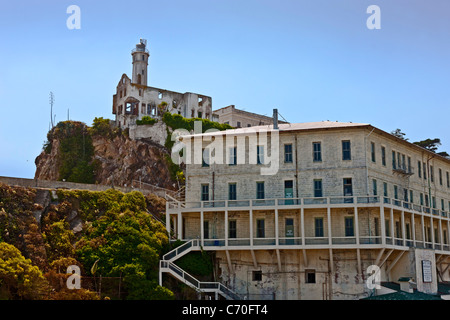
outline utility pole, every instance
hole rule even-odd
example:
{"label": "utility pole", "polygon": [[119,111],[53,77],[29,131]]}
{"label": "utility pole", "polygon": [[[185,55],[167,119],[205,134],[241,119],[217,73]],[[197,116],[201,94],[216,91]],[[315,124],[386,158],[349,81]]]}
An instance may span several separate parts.
{"label": "utility pole", "polygon": [[51,109],[50,120],[51,118],[51,128],[55,127],[54,126],[53,112],[54,96],[53,92],[50,92],[49,101]]}

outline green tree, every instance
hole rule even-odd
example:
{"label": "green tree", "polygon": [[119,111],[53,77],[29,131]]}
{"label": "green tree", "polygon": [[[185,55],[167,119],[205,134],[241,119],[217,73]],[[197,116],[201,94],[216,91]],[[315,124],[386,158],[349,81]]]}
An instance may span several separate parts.
{"label": "green tree", "polygon": [[114,206],[91,224],[86,233],[76,244],[76,252],[78,259],[88,271],[97,262],[95,274],[107,277],[121,277],[128,292],[128,299],[149,299],[167,292],[166,298],[172,297],[169,291],[162,290],[157,286],[158,272],[158,265],[161,253],[168,245],[168,238],[164,226],[152,219],[150,215],[145,211],[146,207],[145,199],[140,192],[131,192],[123,196],[118,206]]}
{"label": "green tree", "polygon": [[407,141],[410,139],[406,138],[405,137],[406,134],[401,131],[402,130],[398,128],[390,133],[392,134],[392,135],[396,137],[404,140]]}
{"label": "green tree", "polygon": [[431,151],[436,153],[436,152],[441,144],[441,142],[439,138],[434,138],[436,139],[426,139],[421,141],[415,142],[413,143],[424,148]]}
{"label": "green tree", "polygon": [[46,280],[37,266],[33,266],[30,259],[25,259],[19,250],[13,246],[4,242],[0,242],[0,288],[3,298],[16,299],[42,299],[48,289],[48,285]]}

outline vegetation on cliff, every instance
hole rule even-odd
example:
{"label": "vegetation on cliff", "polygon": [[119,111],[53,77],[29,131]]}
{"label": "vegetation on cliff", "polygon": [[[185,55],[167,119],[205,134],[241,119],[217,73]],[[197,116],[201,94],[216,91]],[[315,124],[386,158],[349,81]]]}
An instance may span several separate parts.
{"label": "vegetation on cliff", "polygon": [[[162,254],[169,250],[168,236],[163,225],[153,219],[147,210],[152,210],[155,215],[159,215],[163,206],[162,200],[154,196],[145,198],[142,194],[136,191],[125,193],[112,189],[102,192],[75,190],[58,190],[56,194],[58,199],[43,210],[43,215],[38,223],[32,213],[39,208],[34,202],[36,190],[0,184],[0,299],[102,299],[106,297],[114,299],[173,299],[173,292],[158,285],[158,262]],[[66,285],[67,266],[75,265],[79,267],[82,275],[81,284],[82,290],[69,290]],[[76,218],[82,222],[82,229],[76,232],[70,225]]]}

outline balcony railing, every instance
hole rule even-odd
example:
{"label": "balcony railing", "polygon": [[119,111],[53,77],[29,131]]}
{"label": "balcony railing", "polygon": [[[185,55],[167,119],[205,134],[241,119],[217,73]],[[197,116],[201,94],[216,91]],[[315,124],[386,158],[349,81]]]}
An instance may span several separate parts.
{"label": "balcony railing", "polygon": [[304,236],[306,237],[279,237],[277,243],[277,238],[273,237],[261,238],[238,238],[202,239],[191,240],[195,242],[188,247],[186,246],[190,241],[179,247],[177,253],[169,253],[164,256],[164,260],[170,260],[173,255],[177,255],[193,246],[193,250],[199,250],[199,248],[214,250],[238,248],[251,248],[256,249],[270,247],[276,247],[281,248],[291,246],[299,247],[318,246],[328,247],[329,245],[336,246],[352,246],[359,245],[369,247],[379,247],[383,245],[402,247],[409,247],[424,248],[445,251],[450,251],[450,244],[437,242],[431,242],[420,240],[411,240],[413,239],[385,236],[385,245],[381,236],[369,236],[365,235],[357,238],[356,236],[334,236],[330,238],[326,236],[314,237]]}
{"label": "balcony railing", "polygon": [[450,214],[446,211],[437,209],[403,200],[377,196],[343,196],[339,197],[316,197],[294,198],[260,199],[226,200],[204,201],[190,201],[186,202],[172,201],[167,202],[167,208],[169,213],[175,213],[179,210],[186,211],[192,211],[196,209],[203,210],[223,210],[227,209],[234,210],[242,208],[245,209],[252,207],[256,209],[261,208],[277,208],[281,209],[286,208],[303,207],[305,208],[319,206],[331,206],[342,207],[358,205],[389,205],[415,212],[436,215],[448,218]]}

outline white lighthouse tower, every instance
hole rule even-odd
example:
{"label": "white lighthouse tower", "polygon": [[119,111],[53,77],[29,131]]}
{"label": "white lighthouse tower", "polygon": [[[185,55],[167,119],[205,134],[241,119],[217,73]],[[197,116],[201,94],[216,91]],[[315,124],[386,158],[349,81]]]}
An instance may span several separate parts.
{"label": "white lighthouse tower", "polygon": [[137,47],[131,51],[133,67],[132,78],[132,83],[147,86],[147,75],[148,59],[150,55],[148,50],[146,48],[147,40],[143,39],[140,39],[140,43],[135,46]]}

